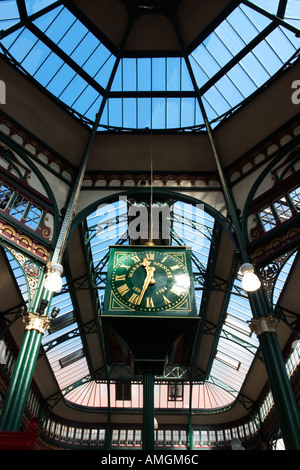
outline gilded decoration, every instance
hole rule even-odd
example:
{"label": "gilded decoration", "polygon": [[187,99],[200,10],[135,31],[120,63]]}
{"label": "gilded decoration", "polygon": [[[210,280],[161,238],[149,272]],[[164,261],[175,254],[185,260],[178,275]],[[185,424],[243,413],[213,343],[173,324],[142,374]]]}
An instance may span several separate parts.
{"label": "gilded decoration", "polygon": [[279,320],[272,315],[267,315],[269,316],[263,316],[258,319],[252,319],[250,326],[251,332],[255,332],[255,333],[258,337],[266,333],[276,333]]}
{"label": "gilded decoration", "polygon": [[34,296],[37,289],[41,271],[41,269],[32,259],[27,257],[25,254],[18,252],[10,246],[6,245],[5,244],[5,248],[10,251],[10,252],[18,262],[22,268],[27,281],[29,287],[30,299],[32,300]]}
{"label": "gilded decoration", "polygon": [[0,115],[0,124],[4,125],[9,131],[10,138],[17,136],[22,140],[21,144],[24,148],[30,146],[33,148],[35,156],[40,159],[44,160],[46,157],[49,167],[53,162],[59,169],[59,174],[68,173],[71,177],[67,179],[73,179],[74,174],[73,170],[62,163],[60,159],[58,158],[47,149],[39,144],[36,140],[21,130],[14,124],[2,115]]}
{"label": "gilded decoration", "polygon": [[50,319],[48,316],[44,316],[36,314],[32,312],[29,312],[22,320],[25,325],[25,330],[35,330],[42,334],[44,334],[46,330],[50,329]]}
{"label": "gilded decoration", "polygon": [[281,236],[276,236],[269,241],[267,241],[262,238],[261,242],[261,246],[258,247],[252,252],[251,257],[254,264],[260,264],[265,259],[270,257],[275,258],[280,252],[289,250],[291,248],[291,244],[294,243],[300,239],[300,227],[298,223],[298,226],[295,226],[280,235]]}
{"label": "gilded decoration", "polygon": [[29,236],[24,234],[20,230],[15,228],[6,222],[0,219],[0,237],[1,237],[11,242],[27,252],[31,255],[40,259],[43,261],[49,261],[50,251],[46,247]]}

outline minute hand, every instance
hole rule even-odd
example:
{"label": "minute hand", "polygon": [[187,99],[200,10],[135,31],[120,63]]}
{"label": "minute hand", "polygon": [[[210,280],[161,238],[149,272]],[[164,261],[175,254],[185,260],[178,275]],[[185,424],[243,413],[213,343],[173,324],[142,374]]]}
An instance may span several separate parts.
{"label": "minute hand", "polygon": [[144,282],[140,295],[137,301],[137,305],[140,305],[144,296],[145,293],[154,275],[154,272],[155,268],[153,267],[149,267],[147,270],[147,275]]}

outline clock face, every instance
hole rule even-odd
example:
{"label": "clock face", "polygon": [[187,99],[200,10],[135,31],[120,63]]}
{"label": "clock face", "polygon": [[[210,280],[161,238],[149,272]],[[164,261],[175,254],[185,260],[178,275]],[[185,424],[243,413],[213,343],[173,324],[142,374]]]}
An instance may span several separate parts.
{"label": "clock face", "polygon": [[180,256],[175,253],[158,250],[145,249],[129,253],[125,253],[117,258],[114,263],[111,276],[111,291],[114,297],[120,305],[128,309],[143,312],[155,312],[175,310],[185,303],[189,297],[190,281],[190,277],[186,263],[186,259],[184,255]]}

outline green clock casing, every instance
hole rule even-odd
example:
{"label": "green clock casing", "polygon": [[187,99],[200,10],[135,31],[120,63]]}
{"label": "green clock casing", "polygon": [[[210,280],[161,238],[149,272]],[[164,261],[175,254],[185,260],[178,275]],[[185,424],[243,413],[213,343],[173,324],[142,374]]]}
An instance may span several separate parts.
{"label": "green clock casing", "polygon": [[188,247],[150,246],[127,246],[113,245],[110,249],[108,268],[103,310],[103,315],[152,316],[173,316],[178,317],[197,316],[191,261],[191,253]]}

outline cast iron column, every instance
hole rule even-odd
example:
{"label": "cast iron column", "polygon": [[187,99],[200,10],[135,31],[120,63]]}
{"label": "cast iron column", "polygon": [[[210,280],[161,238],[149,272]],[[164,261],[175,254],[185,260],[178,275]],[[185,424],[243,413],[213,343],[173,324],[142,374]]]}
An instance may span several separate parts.
{"label": "cast iron column", "polygon": [[268,377],[280,428],[285,445],[286,450],[300,450],[300,415],[295,398],[287,372],[285,363],[279,345],[276,330],[278,321],[270,312],[267,307],[263,308],[267,303],[266,296],[262,288],[261,290],[249,294],[249,298],[254,318],[251,323],[251,328],[256,334],[259,340],[264,362]]}
{"label": "cast iron column", "polygon": [[[300,413],[299,413],[278,340],[274,323],[275,319],[272,313],[272,308],[266,294],[263,285],[258,291],[248,294],[253,317],[252,327],[258,337],[269,382],[280,427],[286,450],[300,450]],[[228,211],[233,225],[237,242],[240,250],[240,254],[242,263],[252,262],[249,258],[233,198],[229,189],[227,182],[219,157],[210,124],[205,116],[205,111],[200,98],[201,106],[217,168],[223,189]]]}
{"label": "cast iron column", "polygon": [[144,371],[143,376],[143,417],[142,440],[142,450],[154,450],[154,374],[150,367]]}
{"label": "cast iron column", "polygon": [[[50,318],[44,313],[38,313],[38,305],[35,304],[33,310],[24,316],[23,321],[25,324],[25,331],[23,341],[19,353],[14,371],[11,380],[0,418],[0,430],[5,431],[20,431],[20,428],[25,407],[38,354],[44,332],[50,327]],[[45,300],[50,301],[46,298],[49,292],[45,290]]]}
{"label": "cast iron column", "polygon": [[[0,419],[0,430],[7,431],[19,431],[26,402],[29,392],[32,378],[43,334],[50,325],[50,319],[45,313],[42,315],[38,314],[40,306],[41,299],[46,299],[49,304],[53,294],[43,288],[44,274],[35,293],[32,310],[26,318],[26,330],[18,357],[17,362],[4,404]],[[60,263],[65,249],[83,181],[86,170],[88,159],[97,131],[101,115],[100,111],[96,116],[95,122],[87,144],[77,176],[73,186],[65,215],[61,227],[52,258],[52,263]]]}

